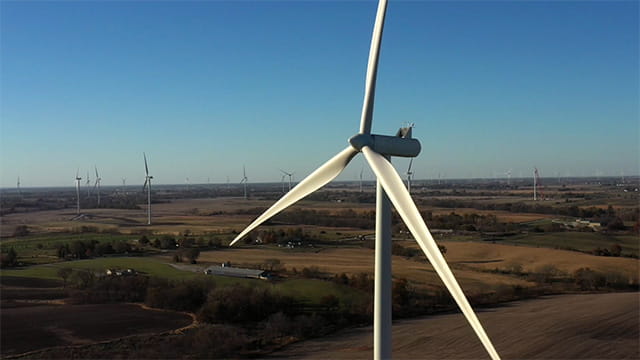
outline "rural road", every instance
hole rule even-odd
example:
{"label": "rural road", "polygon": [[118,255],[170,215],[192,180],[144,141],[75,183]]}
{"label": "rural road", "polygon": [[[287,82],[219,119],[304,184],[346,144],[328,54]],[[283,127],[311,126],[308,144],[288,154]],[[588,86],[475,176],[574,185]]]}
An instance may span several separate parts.
{"label": "rural road", "polygon": [[[640,293],[611,293],[607,294],[566,295],[511,303],[502,307],[480,310],[478,315],[502,359],[640,359],[639,309]],[[488,359],[486,352],[461,313],[398,321],[393,328],[393,359]],[[271,354],[270,359],[372,359],[372,327],[367,327],[342,331],[329,337],[294,344],[281,351]]]}

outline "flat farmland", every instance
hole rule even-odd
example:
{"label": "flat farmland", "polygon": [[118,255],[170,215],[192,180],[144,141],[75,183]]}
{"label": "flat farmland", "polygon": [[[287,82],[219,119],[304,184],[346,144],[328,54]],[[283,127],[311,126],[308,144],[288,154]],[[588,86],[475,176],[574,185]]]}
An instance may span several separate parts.
{"label": "flat farmland", "polygon": [[[287,251],[291,249],[278,249],[259,247],[261,248],[235,248],[222,251],[212,251],[202,252],[199,258],[199,262],[214,263],[220,263],[228,261],[238,266],[242,264],[263,264],[268,259],[279,259],[288,270],[295,268],[300,271],[305,267],[316,266],[322,272],[333,275],[343,273],[350,275],[361,273],[374,274],[374,251],[366,248],[329,248],[318,251]],[[438,276],[428,262],[405,259],[404,257],[393,256],[393,273],[395,277],[404,278],[410,281],[412,285],[422,288],[440,287],[442,283]],[[452,269],[465,291],[476,292],[487,291],[487,286],[510,285],[530,286],[531,284],[525,281],[514,277],[498,274],[494,274],[464,269]]]}
{"label": "flat farmland", "polygon": [[64,346],[85,344],[114,339],[126,336],[164,332],[184,327],[192,323],[192,317],[182,313],[145,309],[135,304],[103,304],[99,305],[47,305],[9,308],[3,308],[0,314],[1,320],[1,353],[3,357],[55,346]]}
{"label": "flat farmland", "polygon": [[517,246],[487,243],[471,242],[442,242],[447,248],[446,260],[454,264],[463,264],[472,268],[487,270],[498,269],[506,269],[516,264],[520,264],[525,272],[535,271],[545,266],[553,266],[562,271],[570,273],[580,268],[588,267],[594,270],[604,272],[613,272],[623,274],[631,278],[638,279],[638,271],[640,263],[639,259],[629,258],[595,256],[578,252],[526,246]]}
{"label": "flat farmland", "polygon": [[[638,321],[640,304],[638,293],[612,293],[608,294],[566,295],[511,303],[505,306],[477,311],[480,320],[501,357],[508,359],[640,359],[640,334]],[[397,359],[488,359],[486,352],[461,313],[456,313],[395,322],[393,329],[393,357]],[[366,327],[342,331],[322,339],[306,341],[292,345],[279,352],[271,354],[270,359],[372,359],[372,327]]]}
{"label": "flat farmland", "polygon": [[487,210],[482,210],[471,208],[454,208],[456,209],[446,208],[435,207],[431,208],[424,208],[431,210],[433,215],[447,215],[453,212],[459,215],[472,214],[476,214],[485,216],[488,215],[495,215],[500,222],[510,222],[519,223],[535,221],[545,219],[551,219],[556,217],[552,215],[532,213],[515,213],[507,211]]}

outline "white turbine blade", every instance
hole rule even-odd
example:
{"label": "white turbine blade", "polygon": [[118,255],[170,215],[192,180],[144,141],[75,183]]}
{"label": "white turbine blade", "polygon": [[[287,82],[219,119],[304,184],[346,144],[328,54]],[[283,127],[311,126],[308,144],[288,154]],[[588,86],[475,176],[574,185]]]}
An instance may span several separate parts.
{"label": "white turbine blade", "polygon": [[146,188],[149,181],[148,177],[146,180],[145,178],[145,183],[144,183],[142,191],[144,191]]}
{"label": "white turbine blade", "polygon": [[378,6],[377,13],[372,38],[366,77],[365,92],[364,100],[361,118],[360,133],[367,134],[371,133],[371,125],[373,112],[377,71],[380,48],[384,24],[384,20],[387,6],[387,0],[380,0]]}
{"label": "white turbine blade", "polygon": [[497,353],[470,305],[428,229],[410,195],[404,186],[402,180],[392,165],[386,158],[365,146],[361,150],[394,206],[432,265],[457,303],[492,359],[497,360],[501,359]]}
{"label": "white turbine blade", "polygon": [[146,153],[143,152],[144,159],[145,165],[145,172],[147,176],[149,175],[148,166],[147,164]]}
{"label": "white turbine blade", "polygon": [[411,158],[410,161],[409,166],[407,172],[407,174],[410,174],[410,172],[412,165],[413,158]]}
{"label": "white turbine blade", "polygon": [[98,171],[96,166],[95,168],[96,178],[100,178],[99,177]]}
{"label": "white turbine blade", "polygon": [[351,145],[325,163],[299,183],[256,219],[235,238],[230,244],[231,246],[241,239],[252,230],[276,214],[320,188],[332,180],[342,172],[349,162],[358,152]]}

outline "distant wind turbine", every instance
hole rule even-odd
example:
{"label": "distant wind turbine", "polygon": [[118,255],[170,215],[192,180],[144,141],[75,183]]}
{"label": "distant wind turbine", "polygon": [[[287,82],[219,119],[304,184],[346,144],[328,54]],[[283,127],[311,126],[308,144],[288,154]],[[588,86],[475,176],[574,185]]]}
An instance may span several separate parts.
{"label": "distant wind turbine", "polygon": [[17,180],[17,190],[19,195],[23,195],[21,193],[21,189],[20,185],[21,185],[20,181],[20,177],[18,175]]}
{"label": "distant wind turbine", "polygon": [[147,210],[148,220],[148,225],[151,225],[151,181],[153,178],[153,176],[150,176],[149,173],[146,155],[147,154],[143,152],[144,161],[145,165],[145,182],[143,186],[143,191],[147,188],[148,212]]}
{"label": "distant wind turbine", "polygon": [[240,182],[244,187],[244,198],[246,201],[247,197],[247,185],[248,179],[246,175],[246,170],[244,164],[243,166],[243,177]]}
{"label": "distant wind turbine", "polygon": [[319,189],[337,177],[358,153],[362,153],[377,178],[376,232],[375,265],[374,308],[374,359],[387,359],[391,357],[392,284],[391,261],[391,203],[392,203],[469,322],[492,359],[497,360],[499,356],[485,332],[427,227],[401,178],[389,160],[391,156],[414,157],[418,155],[421,149],[420,143],[411,137],[410,129],[403,128],[394,136],[375,135],[371,133],[376,78],[379,53],[387,1],[380,0],[375,22],[366,77],[365,93],[359,133],[350,138],[348,146],[309,175],[256,219],[235,238],[229,245],[235,244],[255,228],[286,208]]}
{"label": "distant wind turbine", "polygon": [[364,166],[362,166],[361,169],[359,176],[360,184],[359,183],[360,187],[360,192],[363,192],[363,176]]}
{"label": "distant wind turbine", "polygon": [[89,198],[90,197],[91,183],[89,175],[89,171],[87,171],[86,183],[87,193],[87,198]]}
{"label": "distant wind turbine", "polygon": [[290,173],[285,171],[281,169],[280,170],[284,175],[289,177],[289,187],[288,191],[290,191],[292,186],[292,177],[294,173]]}
{"label": "distant wind turbine", "polygon": [[122,184],[122,191],[123,195],[126,195],[126,178],[121,178]]}
{"label": "distant wind turbine", "polygon": [[96,178],[94,188],[97,192],[97,206],[101,205],[100,204],[100,185],[101,179],[98,172],[97,167],[98,166],[94,166],[96,175]]}
{"label": "distant wind turbine", "polygon": [[411,158],[408,169],[406,173],[407,177],[407,189],[410,194],[411,191],[411,181],[413,173],[411,170],[413,158]]}
{"label": "distant wind turbine", "polygon": [[76,184],[76,188],[77,210],[77,215],[81,214],[80,213],[80,182],[82,179],[83,178],[79,177],[79,170],[78,168],[75,179]]}

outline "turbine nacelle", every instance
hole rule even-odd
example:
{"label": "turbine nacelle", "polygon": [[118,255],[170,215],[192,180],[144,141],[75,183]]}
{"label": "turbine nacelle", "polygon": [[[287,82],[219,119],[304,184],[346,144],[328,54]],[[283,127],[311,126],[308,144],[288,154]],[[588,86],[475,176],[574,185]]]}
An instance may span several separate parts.
{"label": "turbine nacelle", "polygon": [[387,156],[404,157],[408,157],[412,158],[417,156],[421,150],[421,143],[416,139],[407,137],[380,135],[362,134],[358,134],[348,139],[351,146],[358,151],[362,151],[362,147],[368,147],[376,152]]}

